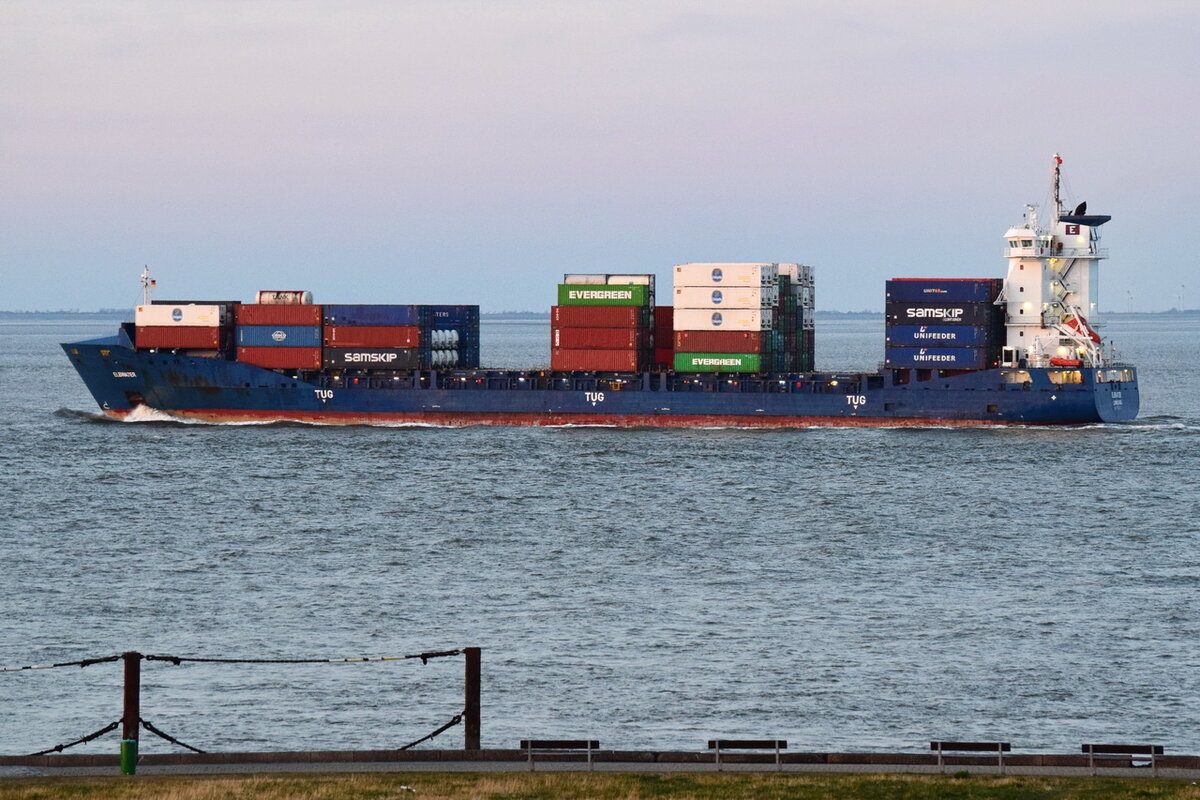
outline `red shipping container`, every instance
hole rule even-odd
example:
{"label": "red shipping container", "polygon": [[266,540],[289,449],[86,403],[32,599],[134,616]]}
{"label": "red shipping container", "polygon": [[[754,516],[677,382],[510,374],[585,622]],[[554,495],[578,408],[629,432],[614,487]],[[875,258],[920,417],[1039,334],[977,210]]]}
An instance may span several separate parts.
{"label": "red shipping container", "polygon": [[324,342],[326,346],[336,347],[395,348],[414,348],[420,345],[420,328],[416,326],[327,326],[324,330]]}
{"label": "red shipping container", "polygon": [[763,333],[758,331],[701,331],[681,330],[674,333],[674,348],[676,352],[697,353],[762,353]]}
{"label": "red shipping container", "polygon": [[673,368],[675,350],[667,348],[656,348],[654,351],[654,362],[657,366],[661,366],[669,368]]}
{"label": "red shipping container", "polygon": [[650,343],[650,331],[643,328],[601,328],[579,327],[556,327],[552,329],[551,348],[582,349],[645,349]]}
{"label": "red shipping container", "polygon": [[246,325],[276,325],[317,326],[322,324],[322,305],[239,304],[235,307],[236,323]]}
{"label": "red shipping container", "polygon": [[220,348],[221,328],[204,326],[138,326],[135,332],[136,344],[139,349],[155,348],[164,349],[200,349],[211,350]]}
{"label": "red shipping container", "polygon": [[553,327],[586,327],[607,328],[630,327],[650,327],[651,318],[647,308],[640,306],[552,306],[551,311],[551,322]]}
{"label": "red shipping container", "polygon": [[670,306],[657,306],[654,313],[654,331],[653,342],[655,346],[661,349],[673,350],[674,338],[674,329],[673,325],[674,315],[674,308]]}
{"label": "red shipping container", "polygon": [[271,369],[319,369],[322,365],[322,349],[318,347],[238,347],[237,352],[237,360],[243,363]]}
{"label": "red shipping container", "polygon": [[551,348],[551,369],[555,371],[615,371],[636,372],[641,370],[645,360],[644,355],[645,351],[639,349],[621,350],[600,350]]}

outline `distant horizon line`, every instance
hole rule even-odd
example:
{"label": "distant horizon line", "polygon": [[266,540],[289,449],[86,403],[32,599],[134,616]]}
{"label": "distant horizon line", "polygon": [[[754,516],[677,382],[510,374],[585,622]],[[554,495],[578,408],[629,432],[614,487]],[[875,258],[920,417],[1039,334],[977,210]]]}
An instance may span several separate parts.
{"label": "distant horizon line", "polygon": [[[42,315],[109,317],[129,314],[134,308],[129,309],[113,308],[103,308],[93,311],[84,311],[77,309],[35,310],[8,310],[0,309],[0,316],[19,316]],[[480,318],[504,319],[550,320],[550,311],[502,311],[500,312],[480,312]],[[1200,313],[1200,308],[1183,309],[1171,308],[1166,310],[1150,311],[1141,310],[1135,311],[1105,311],[1099,312],[1101,316],[1121,315],[1126,316],[1147,316],[1176,314],[1183,315]],[[850,311],[816,309],[815,316],[851,317],[883,317],[885,312],[868,310]]]}

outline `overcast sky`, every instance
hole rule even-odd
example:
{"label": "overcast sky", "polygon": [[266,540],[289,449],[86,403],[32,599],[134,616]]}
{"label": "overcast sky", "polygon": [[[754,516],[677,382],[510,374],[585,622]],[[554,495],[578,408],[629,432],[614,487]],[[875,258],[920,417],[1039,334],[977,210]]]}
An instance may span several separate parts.
{"label": "overcast sky", "polygon": [[1046,202],[1051,154],[1061,151],[1071,197],[1115,218],[1102,231],[1112,256],[1102,270],[1101,308],[1147,310],[1200,305],[1200,272],[1191,235],[1200,220],[1200,3],[1091,0],[1056,2],[653,2],[400,2],[189,2],[0,2],[0,310],[127,307],[139,297],[137,277],[144,263],[156,273],[160,297],[251,300],[256,289],[312,289],[318,302],[479,303],[484,311],[548,309],[563,272],[654,272],[669,283],[672,264],[690,261],[799,261],[815,265],[819,309],[882,309],[884,279],[896,276],[986,277],[1003,275],[1002,235],[1028,202]]}

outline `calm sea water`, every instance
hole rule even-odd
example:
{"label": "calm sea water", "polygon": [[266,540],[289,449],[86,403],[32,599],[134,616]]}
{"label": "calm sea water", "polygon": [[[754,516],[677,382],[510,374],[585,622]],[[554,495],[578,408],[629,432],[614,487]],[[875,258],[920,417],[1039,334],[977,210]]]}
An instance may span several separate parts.
{"label": "calm sea water", "polygon": [[[524,736],[590,736],[606,747],[701,749],[709,736],[779,736],[798,749],[921,750],[931,738],[1008,739],[1018,750],[1075,751],[1084,740],[1154,741],[1174,752],[1200,753],[1200,376],[1200,316],[1114,317],[1106,330],[1141,368],[1143,412],[1137,424],[1076,429],[819,429],[795,431],[248,426],[104,422],[56,343],[110,333],[115,323],[41,317],[0,323],[0,665],[41,663],[136,650],[180,655],[278,658],[395,655],[475,644],[483,650],[483,743],[508,748]],[[232,666],[145,664],[142,716],[178,738],[206,749],[379,748],[405,744],[443,723],[461,708],[461,659],[360,665]],[[120,717],[120,664],[0,675],[0,753],[25,753],[68,741]],[[825,368],[872,368],[882,355],[881,321],[819,322],[818,361]],[[520,367],[547,360],[547,325],[487,322],[483,332],[485,362]],[[115,752],[114,734],[76,751]],[[461,728],[427,746],[462,746]],[[146,737],[143,750],[164,753],[174,746]]]}

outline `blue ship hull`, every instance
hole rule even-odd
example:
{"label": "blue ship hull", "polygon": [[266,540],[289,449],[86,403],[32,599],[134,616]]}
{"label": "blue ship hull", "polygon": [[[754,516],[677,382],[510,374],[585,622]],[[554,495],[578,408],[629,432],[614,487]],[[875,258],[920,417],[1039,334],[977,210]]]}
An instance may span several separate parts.
{"label": "blue ship hull", "polygon": [[372,372],[347,370],[274,371],[220,358],[202,358],[162,351],[135,350],[124,335],[62,345],[101,409],[109,416],[122,419],[141,405],[180,417],[214,422],[283,420],[349,424],[423,423],[445,425],[598,425],[672,427],[725,426],[766,427],[959,425],[1072,425],[1135,420],[1139,406],[1136,370],[1128,366],[1099,369],[993,369],[977,371],[890,368],[877,373],[795,373],[760,375],[704,375],[673,373],[552,373],[547,371],[473,370]]}

